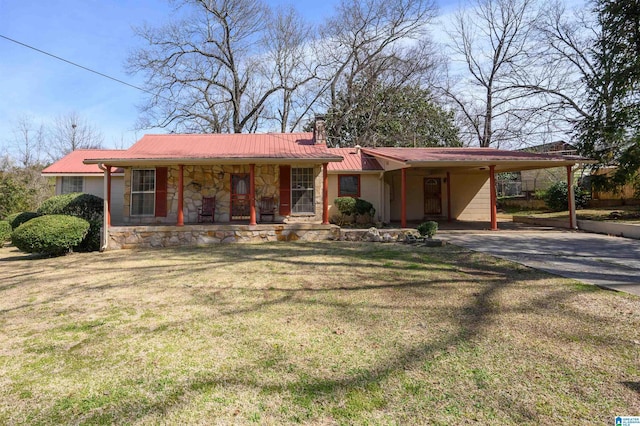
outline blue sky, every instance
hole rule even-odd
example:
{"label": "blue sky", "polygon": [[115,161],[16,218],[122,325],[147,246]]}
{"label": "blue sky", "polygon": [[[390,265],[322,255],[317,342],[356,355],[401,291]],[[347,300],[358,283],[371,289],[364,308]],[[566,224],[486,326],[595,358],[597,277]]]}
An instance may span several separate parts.
{"label": "blue sky", "polygon": [[[13,138],[12,131],[15,120],[24,115],[31,116],[36,123],[49,123],[58,115],[74,111],[94,125],[104,134],[106,147],[113,147],[123,143],[126,148],[146,132],[133,130],[138,114],[136,105],[142,102],[144,93],[49,57],[0,38],[0,156]],[[154,25],[168,20],[172,10],[170,4],[163,0],[108,1],[86,0],[0,0],[0,34],[136,85],[142,85],[141,77],[127,75],[124,70],[124,63],[128,54],[140,41],[133,36],[132,27],[147,22]],[[304,0],[294,2],[299,11],[310,20],[320,20],[331,14],[336,0]],[[454,3],[442,0],[443,12],[451,11]],[[270,0],[271,5],[289,4],[283,1]]]}

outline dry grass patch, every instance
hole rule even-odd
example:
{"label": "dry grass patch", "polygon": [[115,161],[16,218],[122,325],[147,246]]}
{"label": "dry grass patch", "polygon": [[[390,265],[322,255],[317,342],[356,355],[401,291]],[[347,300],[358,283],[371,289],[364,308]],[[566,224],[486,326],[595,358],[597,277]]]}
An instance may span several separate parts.
{"label": "dry grass patch", "polygon": [[335,243],[279,243],[256,245],[220,245],[215,247],[77,254],[59,258],[28,258],[9,247],[0,249],[0,423],[58,424],[63,423],[98,424],[126,423],[261,424],[452,424],[476,421],[485,424],[551,424],[610,423],[615,415],[640,413],[640,343],[637,332],[640,321],[640,299],[557,278],[511,263],[450,246],[436,249],[377,244]]}
{"label": "dry grass patch", "polygon": [[[576,210],[577,219],[584,220],[605,221],[609,221],[631,223],[640,223],[640,206],[617,206],[613,207],[591,208]],[[568,211],[558,212],[523,211],[513,212],[513,215],[520,216],[534,216],[544,218],[568,219]]]}

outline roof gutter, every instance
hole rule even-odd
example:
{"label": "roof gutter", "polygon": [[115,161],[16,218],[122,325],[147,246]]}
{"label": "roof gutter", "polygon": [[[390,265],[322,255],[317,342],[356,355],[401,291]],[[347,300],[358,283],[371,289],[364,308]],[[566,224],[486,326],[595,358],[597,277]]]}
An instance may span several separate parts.
{"label": "roof gutter", "polygon": [[338,162],[342,161],[344,157],[338,156],[333,156],[329,157],[301,158],[280,158],[258,157],[209,158],[134,158],[90,159],[84,159],[83,164],[108,164],[112,166],[151,165],[173,165],[177,164],[190,165],[199,165],[222,164],[228,165],[235,164],[290,164]]}

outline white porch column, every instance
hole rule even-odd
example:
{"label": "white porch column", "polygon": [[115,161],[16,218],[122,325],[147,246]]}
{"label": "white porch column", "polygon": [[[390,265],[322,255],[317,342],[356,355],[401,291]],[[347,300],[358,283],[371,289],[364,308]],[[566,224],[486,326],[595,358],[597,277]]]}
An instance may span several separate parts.
{"label": "white porch column", "polygon": [[577,229],[577,222],[575,204],[575,193],[573,183],[573,176],[572,165],[566,166],[567,172],[568,198],[569,220],[569,229]]}

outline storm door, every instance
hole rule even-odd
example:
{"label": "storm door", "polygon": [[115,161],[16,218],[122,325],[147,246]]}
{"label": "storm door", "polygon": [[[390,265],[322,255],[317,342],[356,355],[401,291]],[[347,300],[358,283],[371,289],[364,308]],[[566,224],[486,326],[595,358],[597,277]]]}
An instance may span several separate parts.
{"label": "storm door", "polygon": [[441,190],[441,178],[424,178],[424,215],[427,216],[442,215]]}
{"label": "storm door", "polygon": [[249,188],[250,183],[249,178],[249,174],[231,174],[231,213],[230,217],[231,221],[250,220]]}

